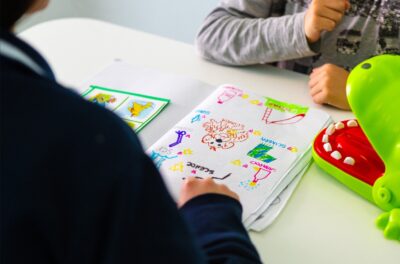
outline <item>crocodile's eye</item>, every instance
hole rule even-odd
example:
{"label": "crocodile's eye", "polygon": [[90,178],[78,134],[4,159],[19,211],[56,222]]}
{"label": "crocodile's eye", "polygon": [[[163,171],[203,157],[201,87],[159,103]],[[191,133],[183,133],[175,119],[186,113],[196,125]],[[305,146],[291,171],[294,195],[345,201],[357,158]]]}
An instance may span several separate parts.
{"label": "crocodile's eye", "polygon": [[364,69],[369,69],[373,66],[369,63],[364,63],[364,65],[363,63],[361,67]]}

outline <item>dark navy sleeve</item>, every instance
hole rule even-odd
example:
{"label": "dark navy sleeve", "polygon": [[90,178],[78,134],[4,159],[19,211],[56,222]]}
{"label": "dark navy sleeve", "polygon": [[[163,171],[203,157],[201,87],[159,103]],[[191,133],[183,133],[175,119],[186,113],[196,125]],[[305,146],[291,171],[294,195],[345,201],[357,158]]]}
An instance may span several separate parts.
{"label": "dark navy sleeve", "polygon": [[185,204],[180,210],[192,229],[198,242],[207,255],[208,263],[238,263],[242,264],[253,263],[261,263],[260,258],[248,235],[241,221],[242,209],[241,204],[236,200],[227,196],[216,194],[206,194],[194,198]]}
{"label": "dark navy sleeve", "polygon": [[[241,209],[238,203],[226,197],[197,198],[189,202],[184,209],[190,217],[185,221],[168,192],[159,173],[150,159],[144,152],[135,134],[122,120],[108,110],[84,101],[79,96],[64,89],[51,88],[37,95],[39,87],[45,89],[48,83],[37,79],[35,85],[14,85],[11,90],[25,96],[7,96],[20,99],[7,105],[7,113],[1,123],[2,140],[1,185],[1,263],[43,263],[99,263],[106,264],[123,263],[152,263],[191,264],[214,262],[225,263],[229,260],[237,260],[236,263],[247,263],[257,257],[240,222]],[[226,233],[218,229],[226,224]],[[193,217],[198,217],[199,222],[193,223]],[[24,122],[20,122],[20,116],[24,116]],[[28,100],[32,97],[42,100]]]}
{"label": "dark navy sleeve", "polygon": [[80,139],[80,145],[81,153],[76,162],[82,161],[77,170],[81,178],[77,187],[82,195],[80,201],[76,201],[74,216],[78,216],[76,230],[79,239],[72,241],[77,256],[91,256],[86,263],[95,263],[90,261],[101,260],[105,263],[163,263],[186,264],[206,263],[205,255],[190,232],[185,221],[179,213],[175,203],[169,194],[159,173],[150,159],[144,152],[132,130],[122,120],[112,117],[102,115],[102,119],[94,122],[101,125],[94,131],[95,123],[87,127],[92,133],[86,133],[86,139]]}

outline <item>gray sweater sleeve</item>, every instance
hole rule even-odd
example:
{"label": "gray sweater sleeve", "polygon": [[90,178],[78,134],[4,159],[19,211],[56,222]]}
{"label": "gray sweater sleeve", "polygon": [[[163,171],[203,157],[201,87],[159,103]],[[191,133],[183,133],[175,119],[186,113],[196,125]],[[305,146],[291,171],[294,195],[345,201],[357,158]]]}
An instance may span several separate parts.
{"label": "gray sweater sleeve", "polygon": [[219,6],[210,13],[205,20],[197,36],[196,43],[197,49],[201,56],[207,59],[218,63],[232,65],[242,65],[261,64],[311,56],[316,54],[309,46],[307,42],[304,30],[304,12],[295,14],[276,17],[271,16],[274,0],[222,0]]}

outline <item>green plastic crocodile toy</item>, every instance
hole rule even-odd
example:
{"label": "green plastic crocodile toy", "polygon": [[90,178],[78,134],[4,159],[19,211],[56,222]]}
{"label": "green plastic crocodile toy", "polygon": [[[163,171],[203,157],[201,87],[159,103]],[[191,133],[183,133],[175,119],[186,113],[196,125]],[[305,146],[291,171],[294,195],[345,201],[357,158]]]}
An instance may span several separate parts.
{"label": "green plastic crocodile toy", "polygon": [[321,132],[315,139],[313,146],[313,154],[315,162],[323,169],[341,182],[360,195],[385,211],[378,217],[376,222],[378,227],[383,230],[386,238],[400,241],[400,56],[394,55],[381,55],[365,61],[354,68],[347,81],[347,95],[349,103],[357,120],[346,120],[332,124]]}
{"label": "green plastic crocodile toy", "polygon": [[383,161],[385,166],[385,172],[383,176],[376,180],[372,189],[373,200],[379,207],[387,212],[379,216],[377,220],[377,224],[379,228],[384,230],[385,237],[389,239],[400,240],[400,56],[392,55],[382,55],[370,59],[357,66],[350,74],[347,84],[347,94],[348,100],[354,114],[357,118],[362,129],[375,150]]}

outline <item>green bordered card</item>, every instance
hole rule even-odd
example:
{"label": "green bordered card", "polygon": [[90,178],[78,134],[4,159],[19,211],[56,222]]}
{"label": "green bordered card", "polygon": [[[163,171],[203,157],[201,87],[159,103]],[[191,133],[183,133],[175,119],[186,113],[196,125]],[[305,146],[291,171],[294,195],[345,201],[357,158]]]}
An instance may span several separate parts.
{"label": "green bordered card", "polygon": [[119,116],[133,129],[138,133],[140,131],[158,115],[163,111],[165,107],[169,104],[170,100],[168,99],[134,93],[92,85],[87,91],[83,93],[83,97],[92,102],[108,109],[114,112]]}

